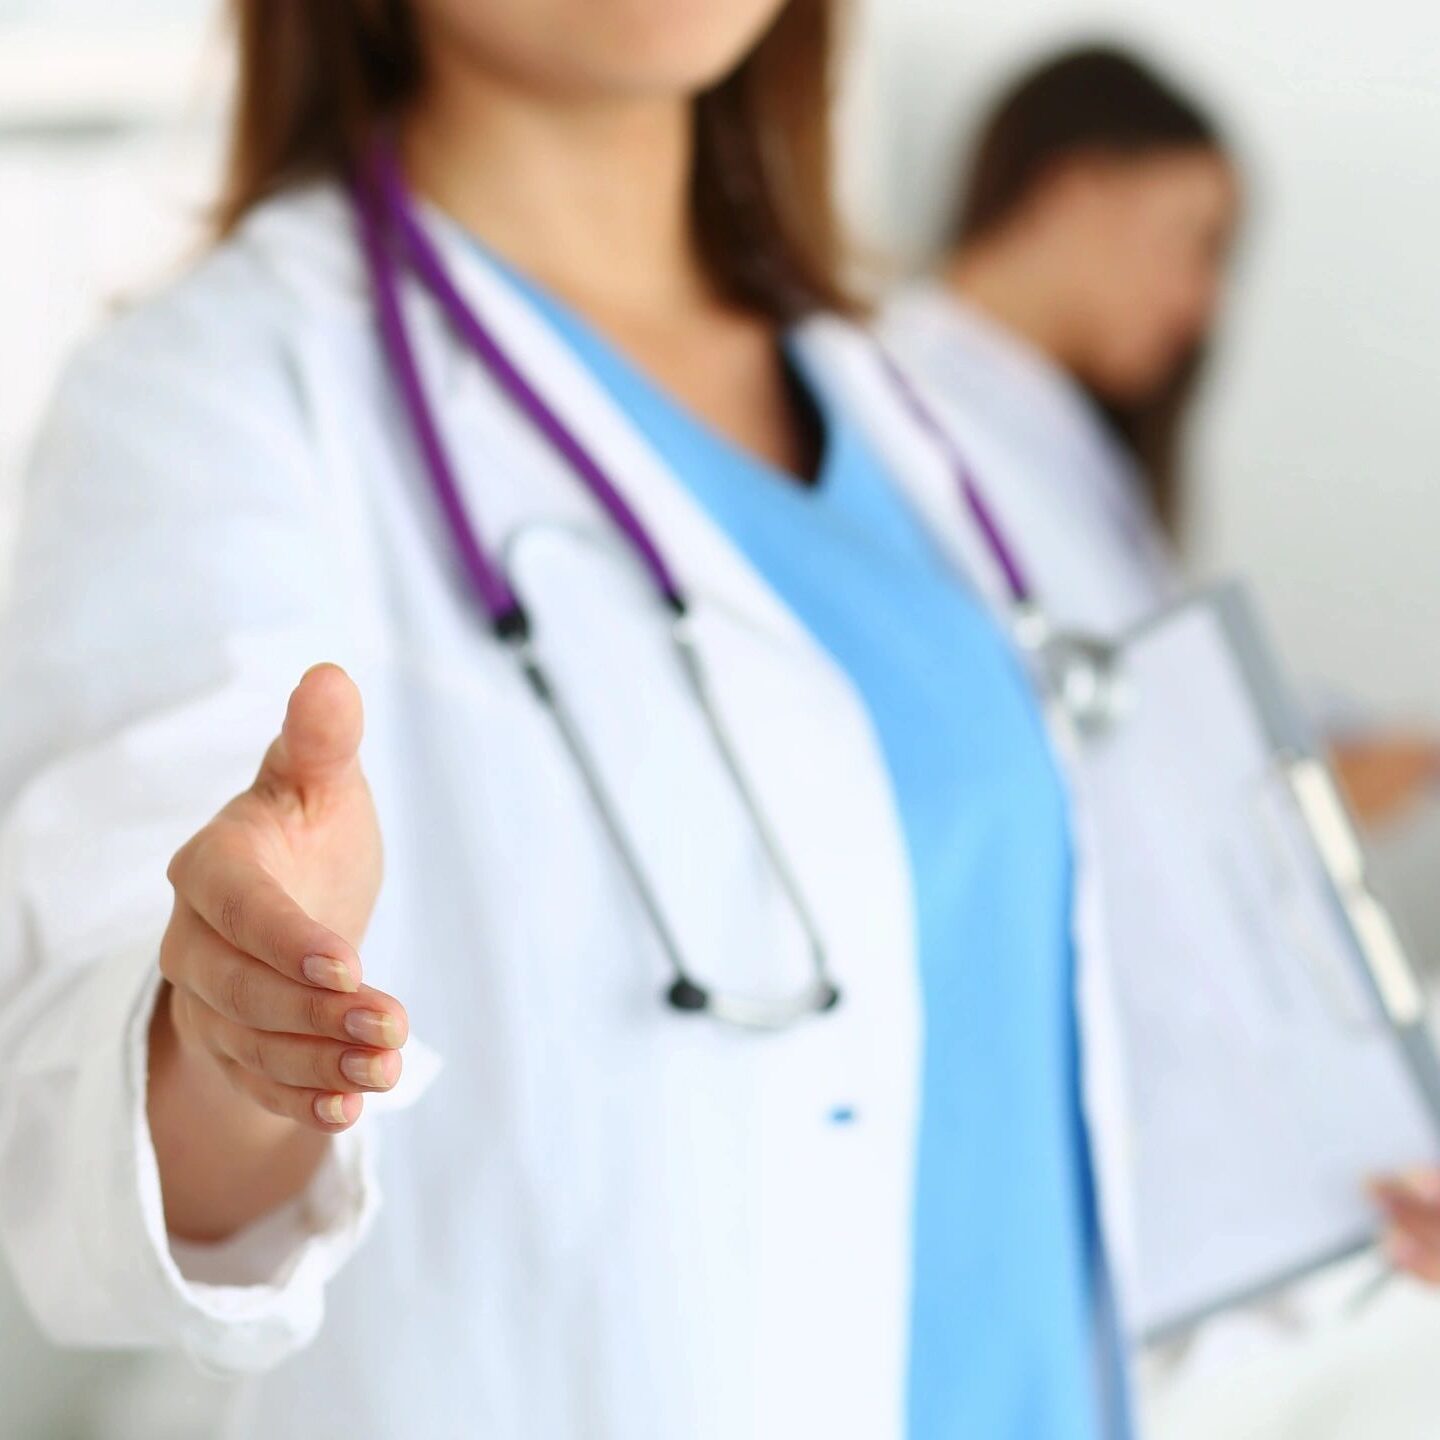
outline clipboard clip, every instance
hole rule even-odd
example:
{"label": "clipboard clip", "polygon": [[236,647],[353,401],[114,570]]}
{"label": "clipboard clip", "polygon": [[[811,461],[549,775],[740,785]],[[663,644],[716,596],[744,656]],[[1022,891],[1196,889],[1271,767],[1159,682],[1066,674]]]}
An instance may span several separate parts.
{"label": "clipboard clip", "polygon": [[1406,1029],[1424,1020],[1425,998],[1391,917],[1368,885],[1364,854],[1358,836],[1329,768],[1314,755],[1282,756],[1282,770],[1332,886],[1383,1009],[1393,1026]]}

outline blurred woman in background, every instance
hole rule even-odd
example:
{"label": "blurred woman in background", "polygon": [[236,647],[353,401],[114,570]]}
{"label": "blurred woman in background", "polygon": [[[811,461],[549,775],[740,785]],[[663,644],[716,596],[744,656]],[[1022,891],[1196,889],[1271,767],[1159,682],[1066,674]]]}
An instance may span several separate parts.
{"label": "blurred woman in background", "polygon": [[[897,356],[921,377],[963,444],[971,465],[1014,532],[1042,601],[1056,622],[1110,636],[1150,613],[1178,591],[1177,543],[1187,508],[1180,453],[1184,426],[1220,305],[1240,217],[1242,184],[1236,160],[1220,129],[1202,107],[1142,62],[1117,48],[1071,50],[1041,64],[1016,82],[984,123],[936,272],[893,296],[882,317],[882,332]],[[1432,784],[1440,770],[1440,748],[1427,736],[1358,734],[1337,737],[1336,757],[1358,813],[1370,822],[1388,818]]]}

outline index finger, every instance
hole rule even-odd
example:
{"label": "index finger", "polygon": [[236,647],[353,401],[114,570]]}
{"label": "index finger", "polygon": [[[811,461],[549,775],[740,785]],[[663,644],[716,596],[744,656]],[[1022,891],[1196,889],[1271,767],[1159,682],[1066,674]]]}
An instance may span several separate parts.
{"label": "index finger", "polygon": [[237,949],[261,961],[292,980],[336,991],[357,991],[362,973],[359,958],[349,942],[310,916],[256,860],[203,844],[180,851],[170,867],[170,878],[179,896],[218,934]]}

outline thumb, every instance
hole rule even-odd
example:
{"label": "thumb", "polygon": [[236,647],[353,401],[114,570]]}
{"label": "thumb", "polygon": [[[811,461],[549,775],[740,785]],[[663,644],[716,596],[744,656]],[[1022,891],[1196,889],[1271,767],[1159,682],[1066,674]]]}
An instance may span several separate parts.
{"label": "thumb", "polygon": [[267,752],[256,783],[258,788],[303,790],[335,784],[347,778],[355,766],[363,730],[363,707],[359,689],[344,670],[326,662],[306,671],[289,699],[282,730]]}

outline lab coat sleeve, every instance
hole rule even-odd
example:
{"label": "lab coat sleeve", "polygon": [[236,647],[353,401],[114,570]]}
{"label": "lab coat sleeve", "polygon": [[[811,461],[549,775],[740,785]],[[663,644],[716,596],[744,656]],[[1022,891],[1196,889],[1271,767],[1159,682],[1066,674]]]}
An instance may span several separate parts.
{"label": "lab coat sleeve", "polygon": [[211,274],[200,304],[181,289],[125,320],[72,366],[36,451],[25,488],[11,593],[0,636],[0,1242],[35,1317],[57,1342],[82,1347],[172,1347],[224,1373],[262,1370],[302,1346],[320,1326],[325,1284],[358,1244],[376,1208],[367,1120],[337,1141],[306,1194],[222,1246],[185,1247],[167,1238],[145,1106],[147,1028],[160,984],[156,958],[172,901],[165,875],[169,855],[252,777],[295,681],[311,662],[340,657],[339,588],[321,520],[327,501],[278,325],[265,330],[262,306],[210,303],[226,288]]}

